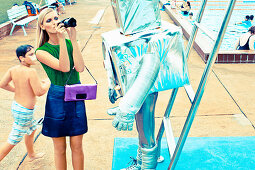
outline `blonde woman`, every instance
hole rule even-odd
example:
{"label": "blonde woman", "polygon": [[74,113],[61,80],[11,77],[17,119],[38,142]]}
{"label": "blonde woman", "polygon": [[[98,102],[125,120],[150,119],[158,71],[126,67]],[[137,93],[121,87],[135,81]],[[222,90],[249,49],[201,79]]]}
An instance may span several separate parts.
{"label": "blonde woman", "polygon": [[[84,170],[84,157],[82,145],[83,134],[87,132],[87,121],[84,101],[78,101],[64,102],[64,86],[67,80],[68,80],[67,84],[76,84],[80,82],[79,76],[79,72],[83,72],[84,68],[84,63],[76,38],[76,30],[74,27],[68,28],[63,27],[63,24],[58,24],[60,21],[57,14],[54,10],[47,8],[41,12],[38,19],[37,32],[37,45],[36,56],[46,72],[51,82],[50,88],[48,92],[45,109],[45,113],[42,131],[42,134],[52,138],[54,146],[55,165],[57,170],[67,170],[66,155],[66,137],[70,136],[70,145],[72,153],[72,158],[73,168],[76,170]],[[73,70],[69,80],[68,77],[70,74],[74,65],[75,69]],[[65,33],[67,33],[70,39],[65,39]]]}

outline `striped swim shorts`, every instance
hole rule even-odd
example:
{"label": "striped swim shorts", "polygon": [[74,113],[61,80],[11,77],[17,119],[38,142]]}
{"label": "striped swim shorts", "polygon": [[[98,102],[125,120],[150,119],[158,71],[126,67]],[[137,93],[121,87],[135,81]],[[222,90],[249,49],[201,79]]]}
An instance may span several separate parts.
{"label": "striped swim shorts", "polygon": [[8,138],[8,143],[15,145],[19,143],[22,139],[25,134],[30,135],[31,135],[33,131],[37,129],[37,124],[33,117],[34,109],[28,109],[22,106],[15,101],[13,101],[11,109],[14,120],[13,127],[12,125],[12,130]]}

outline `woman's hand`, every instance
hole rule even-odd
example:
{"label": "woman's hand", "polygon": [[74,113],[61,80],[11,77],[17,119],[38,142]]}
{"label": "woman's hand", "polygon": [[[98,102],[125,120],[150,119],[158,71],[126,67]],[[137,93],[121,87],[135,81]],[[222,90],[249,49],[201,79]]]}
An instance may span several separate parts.
{"label": "woman's hand", "polygon": [[58,38],[62,39],[66,39],[65,38],[64,32],[65,33],[67,29],[65,28],[63,23],[58,24],[55,28],[56,29]]}
{"label": "woman's hand", "polygon": [[76,31],[75,27],[70,27],[70,29],[67,29],[67,32],[71,41],[73,48],[73,58],[75,69],[78,72],[83,72],[84,68],[84,61],[78,44],[76,37]]}
{"label": "woman's hand", "polygon": [[70,31],[69,29],[66,29],[67,32],[70,40],[72,41],[76,41],[76,31],[75,27],[70,27]]}

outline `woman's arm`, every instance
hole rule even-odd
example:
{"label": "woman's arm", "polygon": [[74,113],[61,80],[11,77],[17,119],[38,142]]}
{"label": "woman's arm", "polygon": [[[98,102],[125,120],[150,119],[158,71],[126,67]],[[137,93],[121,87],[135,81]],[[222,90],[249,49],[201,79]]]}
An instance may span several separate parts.
{"label": "woman's arm", "polygon": [[69,63],[69,70],[65,69],[66,68],[61,66],[65,63],[64,62],[61,58],[59,60],[47,52],[42,50],[37,50],[36,52],[36,56],[39,61],[44,64],[56,70],[64,72],[68,72],[70,69],[70,65],[68,60],[68,63],[67,61],[65,65],[68,65]]}
{"label": "woman's arm", "polygon": [[62,72],[69,72],[70,70],[70,63],[68,54],[67,49],[66,40],[65,42],[65,37],[62,37],[60,38],[59,39],[60,50],[59,55],[59,67],[61,68]]}
{"label": "woman's arm", "polygon": [[186,8],[186,12],[187,10],[189,12],[191,9],[190,5],[189,7],[188,5]]}
{"label": "woman's arm", "polygon": [[72,43],[73,49],[73,55],[74,65],[77,72],[83,72],[84,70],[84,62],[79,46],[77,42],[76,35],[76,29],[73,27],[71,27],[70,30],[67,30],[69,37]]}
{"label": "woman's arm", "polygon": [[0,88],[2,88],[6,90],[11,92],[15,92],[15,88],[14,87],[10,85],[10,83],[12,80],[10,68],[5,74],[0,82]]}
{"label": "woman's arm", "polygon": [[238,40],[235,45],[235,49],[237,49],[239,45],[240,39],[239,37]]}
{"label": "woman's arm", "polygon": [[254,50],[255,36],[254,34],[252,37],[251,35],[249,42],[249,46],[250,50]]}
{"label": "woman's arm", "polygon": [[233,25],[236,25],[243,24],[241,23],[243,22],[238,22]]}
{"label": "woman's arm", "polygon": [[42,50],[38,50],[36,53],[36,56],[39,61],[52,68],[63,72],[69,72],[70,70],[70,64],[67,48],[64,34],[65,28],[61,26],[63,26],[63,24],[59,24],[59,25],[56,29],[58,33],[58,38],[60,47],[59,58],[60,59],[57,59],[47,52]]}

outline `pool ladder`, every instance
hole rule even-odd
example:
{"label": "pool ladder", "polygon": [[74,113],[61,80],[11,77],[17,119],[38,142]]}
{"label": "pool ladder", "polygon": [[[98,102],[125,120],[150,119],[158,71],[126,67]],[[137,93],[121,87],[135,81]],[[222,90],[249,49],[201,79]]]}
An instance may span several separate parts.
{"label": "pool ladder", "polygon": [[[173,89],[160,127],[157,137],[157,142],[160,148],[162,136],[166,130],[166,137],[171,161],[169,165],[168,170],[175,169],[177,163],[188,135],[190,129],[192,124],[203,95],[208,77],[212,70],[213,65],[215,62],[220,46],[228,25],[236,0],[230,0],[221,26],[219,31],[217,37],[212,35],[203,29],[200,24],[207,2],[207,0],[202,0],[201,7],[197,15],[196,20],[194,25],[184,54],[187,60],[190,53],[190,50],[193,45],[198,29],[198,28],[206,34],[212,39],[214,40],[214,45],[210,54],[207,62],[196,93],[195,94],[191,86],[192,85],[185,85],[184,87],[192,105],[191,106],[185,123],[178,141],[176,145],[173,133],[171,123],[169,116],[177,94],[178,88]],[[161,157],[159,155],[159,162]]]}

